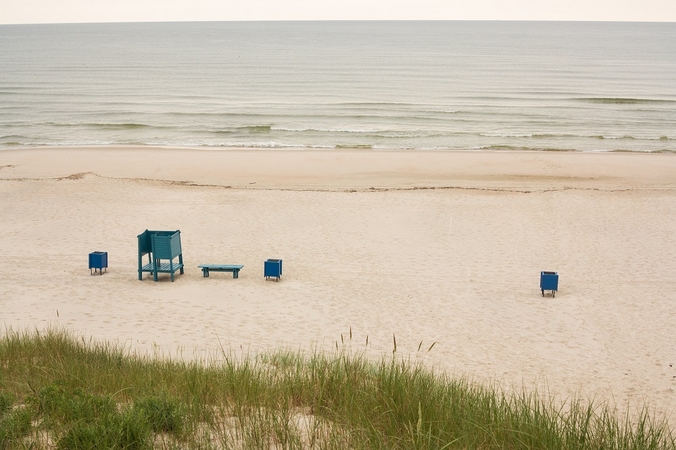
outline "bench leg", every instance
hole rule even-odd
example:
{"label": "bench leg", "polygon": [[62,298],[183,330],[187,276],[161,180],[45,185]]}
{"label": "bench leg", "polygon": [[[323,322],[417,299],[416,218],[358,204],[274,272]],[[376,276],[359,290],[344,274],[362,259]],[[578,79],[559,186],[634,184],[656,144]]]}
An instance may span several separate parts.
{"label": "bench leg", "polygon": [[209,277],[209,270],[208,268],[204,268],[202,269],[203,273],[203,277]]}
{"label": "bench leg", "polygon": [[233,278],[236,278],[234,279],[238,278],[238,274],[239,270],[235,269],[233,271]]}

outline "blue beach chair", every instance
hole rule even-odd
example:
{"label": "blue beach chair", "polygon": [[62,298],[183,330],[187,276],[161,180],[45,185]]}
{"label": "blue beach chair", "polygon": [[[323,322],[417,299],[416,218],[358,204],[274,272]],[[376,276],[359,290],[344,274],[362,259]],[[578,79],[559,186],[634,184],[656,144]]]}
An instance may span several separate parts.
{"label": "blue beach chair", "polygon": [[[174,273],[179,270],[182,275],[184,271],[180,234],[180,230],[170,231],[160,231],[146,230],[138,236],[138,276],[140,281],[145,271],[153,274],[154,281],[158,281],[158,273],[170,273],[171,281],[174,282]],[[143,257],[148,254],[148,263],[143,265]]]}

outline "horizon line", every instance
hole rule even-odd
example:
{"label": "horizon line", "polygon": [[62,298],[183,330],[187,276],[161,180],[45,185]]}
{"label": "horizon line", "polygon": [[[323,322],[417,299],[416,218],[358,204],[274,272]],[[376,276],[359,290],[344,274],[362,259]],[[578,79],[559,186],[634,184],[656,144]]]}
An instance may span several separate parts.
{"label": "horizon line", "polygon": [[106,24],[138,24],[179,23],[222,23],[283,22],[511,22],[515,23],[524,22],[571,23],[637,23],[672,24],[676,24],[676,21],[642,20],[621,20],[577,19],[573,20],[559,19],[395,19],[320,19],[256,19],[202,20],[141,20],[119,21],[89,21],[67,22],[22,22],[4,23],[0,22],[0,26],[41,25],[83,25]]}

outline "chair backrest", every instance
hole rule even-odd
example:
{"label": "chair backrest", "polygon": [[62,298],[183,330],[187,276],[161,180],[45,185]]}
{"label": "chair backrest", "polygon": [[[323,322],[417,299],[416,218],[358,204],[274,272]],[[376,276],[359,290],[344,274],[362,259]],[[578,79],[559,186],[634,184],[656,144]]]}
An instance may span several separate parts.
{"label": "chair backrest", "polygon": [[137,236],[138,240],[138,248],[139,256],[149,253],[153,253],[153,258],[164,259],[172,259],[181,253],[180,230],[166,231],[146,230]]}
{"label": "chair backrest", "polygon": [[138,248],[139,256],[152,252],[151,232],[149,230],[145,230],[144,232],[137,236],[138,240]]}
{"label": "chair backrest", "polygon": [[152,235],[152,245],[153,257],[157,259],[172,259],[182,254],[180,236],[180,231],[176,231],[169,235],[165,234],[156,234]]}

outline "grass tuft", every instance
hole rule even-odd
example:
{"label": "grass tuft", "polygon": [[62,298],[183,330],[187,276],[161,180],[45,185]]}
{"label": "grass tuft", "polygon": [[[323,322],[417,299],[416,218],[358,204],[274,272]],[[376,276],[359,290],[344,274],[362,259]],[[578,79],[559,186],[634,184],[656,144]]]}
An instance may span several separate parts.
{"label": "grass tuft", "polygon": [[22,408],[18,408],[6,412],[0,416],[0,449],[9,449],[13,443],[19,442],[30,433],[32,418],[31,413],[28,409]]}
{"label": "grass tuft", "polygon": [[183,428],[185,419],[182,406],[177,399],[169,397],[165,395],[153,396],[141,399],[135,403],[135,407],[143,417],[153,432],[166,432],[180,434]]}
{"label": "grass tuft", "polygon": [[[81,420],[70,424],[57,442],[57,450],[111,449],[119,449],[140,450],[152,448],[150,437],[150,429],[144,417],[133,409],[127,409],[120,413],[114,413],[90,418],[89,420]],[[60,433],[57,428],[56,433]]]}

